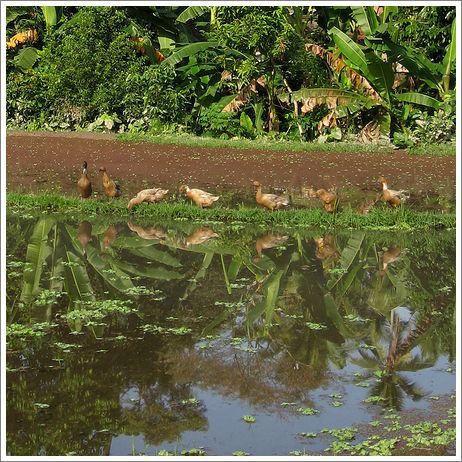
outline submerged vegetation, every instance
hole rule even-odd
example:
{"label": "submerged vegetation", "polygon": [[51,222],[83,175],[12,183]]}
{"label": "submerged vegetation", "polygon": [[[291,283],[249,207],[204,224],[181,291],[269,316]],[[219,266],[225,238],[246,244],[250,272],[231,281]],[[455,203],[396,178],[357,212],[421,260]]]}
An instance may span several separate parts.
{"label": "submerged vegetation", "polygon": [[361,215],[349,207],[345,207],[340,213],[328,214],[322,209],[315,208],[286,210],[270,212],[261,208],[240,206],[234,209],[219,206],[209,209],[201,209],[184,202],[166,202],[153,205],[142,204],[131,213],[127,208],[126,200],[91,200],[83,201],[77,198],[51,194],[42,194],[32,195],[17,193],[7,193],[7,206],[11,213],[54,213],[62,215],[86,217],[100,215],[111,217],[130,217],[178,220],[192,220],[206,222],[220,222],[237,225],[244,223],[252,223],[295,227],[302,226],[325,228],[333,227],[359,229],[397,229],[406,230],[432,228],[455,228],[456,218],[455,213],[417,212],[403,206],[396,208],[381,206],[374,209],[366,215]]}

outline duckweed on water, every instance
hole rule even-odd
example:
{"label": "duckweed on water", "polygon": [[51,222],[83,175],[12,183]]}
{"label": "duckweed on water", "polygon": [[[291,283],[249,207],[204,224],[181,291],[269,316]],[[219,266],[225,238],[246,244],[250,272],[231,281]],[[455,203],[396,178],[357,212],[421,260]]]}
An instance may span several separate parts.
{"label": "duckweed on water", "polygon": [[317,410],[313,408],[307,407],[301,407],[297,409],[297,413],[298,412],[304,415],[314,415],[319,413],[320,411]]}
{"label": "duckweed on water", "polygon": [[256,418],[250,415],[244,415],[243,418],[244,421],[248,423],[254,423],[256,422]]}

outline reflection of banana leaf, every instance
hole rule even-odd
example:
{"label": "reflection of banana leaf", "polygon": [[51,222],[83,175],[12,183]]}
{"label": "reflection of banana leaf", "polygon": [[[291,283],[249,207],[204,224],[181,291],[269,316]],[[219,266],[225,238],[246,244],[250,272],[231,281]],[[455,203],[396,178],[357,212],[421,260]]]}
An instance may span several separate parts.
{"label": "reflection of banana leaf", "polygon": [[348,328],[345,324],[343,319],[340,314],[338,307],[331,293],[326,293],[324,296],[324,301],[326,316],[331,320],[333,324],[344,338],[348,338],[354,336],[352,330]]}
{"label": "reflection of banana leaf", "polygon": [[66,250],[65,255],[65,266],[64,273],[65,277],[64,282],[65,288],[71,301],[76,301],[81,300],[86,301],[94,299],[92,287],[85,267],[80,258]]}
{"label": "reflection of banana leaf", "polygon": [[146,258],[152,260],[157,261],[168,266],[177,267],[182,266],[181,262],[175,257],[166,251],[164,251],[157,249],[151,244],[151,246],[137,248],[130,250],[132,254]]}
{"label": "reflection of banana leaf", "polygon": [[[367,302],[370,307],[379,313],[386,315],[394,308],[402,303],[404,299],[405,294],[402,289],[398,292],[390,282],[390,279],[384,275],[377,274],[374,281],[368,296]],[[405,291],[405,287],[401,286]]]}
{"label": "reflection of banana leaf", "polygon": [[129,276],[115,265],[111,265],[107,259],[101,257],[98,250],[93,246],[88,246],[87,251],[87,260],[91,265],[109,285],[113,287],[119,291],[123,291],[134,286]]}
{"label": "reflection of banana leaf", "polygon": [[223,274],[225,282],[226,290],[227,288],[227,293],[231,295],[232,291],[229,280],[225,265],[224,260],[223,254],[220,255],[220,256]]}
{"label": "reflection of banana leaf", "polygon": [[348,272],[349,269],[353,262],[356,258],[360,250],[365,236],[365,232],[356,232],[351,236],[341,254],[339,260],[340,268],[344,271],[339,275],[335,275],[329,280],[327,284],[327,288],[329,291],[333,289]]}
{"label": "reflection of banana leaf", "polygon": [[235,281],[240,270],[242,266],[242,257],[236,254],[232,258],[227,271],[227,275],[228,279],[231,283]]}
{"label": "reflection of banana leaf", "polygon": [[[166,280],[181,279],[184,277],[180,272],[172,271],[162,267],[153,267],[135,266],[128,263],[117,260],[111,257],[110,259],[112,265],[117,266],[122,270],[128,273],[135,275],[153,279]],[[108,256],[105,258],[109,259]]]}
{"label": "reflection of banana leaf", "polygon": [[143,239],[138,236],[118,236],[117,240],[112,244],[112,248],[113,247],[124,249],[136,249],[140,248],[149,247],[158,241],[156,240],[151,240]]}
{"label": "reflection of banana leaf", "polygon": [[183,295],[179,300],[186,300],[197,287],[197,281],[205,276],[207,269],[210,265],[214,255],[214,252],[208,252],[204,254],[204,258],[202,264],[195,277],[191,280],[186,289]]}
{"label": "reflection of banana leaf", "polygon": [[48,243],[48,235],[55,222],[54,218],[46,217],[39,220],[35,226],[29,243],[27,247],[26,260],[27,268],[24,272],[24,281],[20,299],[24,302],[29,302],[38,293],[40,281],[45,260],[51,255],[52,249]]}

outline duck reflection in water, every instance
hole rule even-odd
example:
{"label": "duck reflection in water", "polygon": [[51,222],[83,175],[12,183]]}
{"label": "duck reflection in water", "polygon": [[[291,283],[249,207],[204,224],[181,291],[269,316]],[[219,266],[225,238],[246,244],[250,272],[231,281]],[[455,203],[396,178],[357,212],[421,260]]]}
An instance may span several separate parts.
{"label": "duck reflection in water", "polygon": [[117,228],[114,224],[108,227],[103,236],[103,240],[102,247],[103,247],[102,252],[103,253],[110,247],[113,241],[117,238],[118,232]]}
{"label": "duck reflection in water", "polygon": [[337,248],[335,237],[334,235],[329,234],[323,237],[314,238],[314,240],[316,247],[315,255],[317,259],[322,261],[324,269],[326,269],[334,265],[340,254]]}
{"label": "duck reflection in water", "polygon": [[162,229],[154,227],[143,227],[136,225],[130,221],[126,223],[130,230],[134,232],[141,238],[147,240],[164,240],[166,237],[166,233]]}
{"label": "duck reflection in water", "polygon": [[184,243],[185,247],[188,247],[192,245],[198,245],[203,243],[213,238],[218,237],[218,234],[213,231],[211,228],[202,227],[197,229],[192,233],[186,237]]}
{"label": "duck reflection in water", "polygon": [[258,262],[262,257],[262,251],[266,249],[277,247],[283,244],[288,240],[289,236],[285,235],[268,234],[259,238],[258,238],[255,245],[257,254],[254,258],[254,262]]}
{"label": "duck reflection in water", "polygon": [[77,238],[82,246],[84,259],[85,258],[87,257],[86,249],[88,245],[88,243],[92,241],[92,225],[90,222],[86,221],[82,221],[79,225],[77,232]]}
{"label": "duck reflection in water", "polygon": [[401,257],[402,251],[401,246],[397,245],[391,245],[387,250],[383,252],[382,259],[381,258],[382,262],[381,268],[378,273],[380,275],[384,275],[387,270],[388,266],[396,262]]}

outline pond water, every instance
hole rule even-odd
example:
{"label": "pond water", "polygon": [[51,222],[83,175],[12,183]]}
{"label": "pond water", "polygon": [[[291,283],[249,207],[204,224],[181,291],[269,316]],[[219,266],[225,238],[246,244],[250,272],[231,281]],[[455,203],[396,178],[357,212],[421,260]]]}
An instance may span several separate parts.
{"label": "pond water", "polygon": [[455,391],[455,231],[388,233],[381,232],[269,229],[257,225],[201,223],[177,220],[170,223],[102,221],[93,216],[84,221],[10,214],[7,220],[7,452],[12,455],[117,455],[179,453],[197,448],[211,455],[230,455],[238,450],[254,455],[287,455],[291,452],[322,453],[335,438],[320,430],[362,425],[380,418],[390,410],[427,409],[436,397]]}

